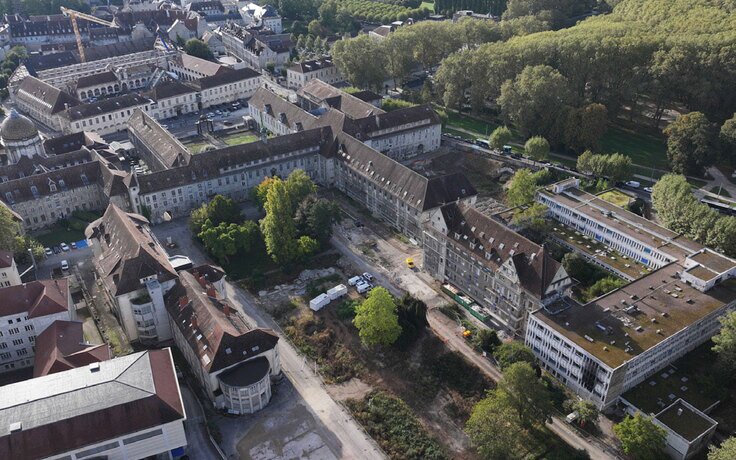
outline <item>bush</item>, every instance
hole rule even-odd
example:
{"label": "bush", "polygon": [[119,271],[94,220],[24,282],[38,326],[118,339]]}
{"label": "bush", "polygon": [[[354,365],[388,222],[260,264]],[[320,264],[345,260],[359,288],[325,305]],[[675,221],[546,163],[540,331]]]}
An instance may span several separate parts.
{"label": "bush", "polygon": [[441,444],[431,437],[404,401],[388,393],[381,391],[373,391],[361,400],[347,400],[347,405],[355,417],[388,455],[392,459],[419,460],[437,460],[449,458],[442,448]]}
{"label": "bush", "polygon": [[440,312],[449,318],[456,321],[461,317],[462,317],[462,313],[459,306],[454,303],[448,303],[439,307]]}
{"label": "bush", "polygon": [[346,299],[338,304],[336,308],[336,315],[340,320],[347,321],[351,321],[355,316],[355,311],[356,307],[360,304],[359,300],[350,299]]}

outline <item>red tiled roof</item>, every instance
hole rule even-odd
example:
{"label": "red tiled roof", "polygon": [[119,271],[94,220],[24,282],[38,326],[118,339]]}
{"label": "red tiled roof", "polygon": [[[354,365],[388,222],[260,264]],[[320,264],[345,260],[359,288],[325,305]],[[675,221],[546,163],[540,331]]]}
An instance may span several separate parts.
{"label": "red tiled roof", "polygon": [[36,338],[36,347],[34,365],[34,378],[83,366],[92,363],[111,359],[113,354],[107,344],[93,345],[84,342],[84,338],[82,322],[74,321],[64,321],[56,320]]}
{"label": "red tiled roof", "polygon": [[69,287],[66,279],[59,280],[48,280],[34,281],[15,286],[11,286],[0,290],[0,296],[3,300],[0,304],[0,317],[23,313],[27,313],[30,318],[39,317],[69,311]]}

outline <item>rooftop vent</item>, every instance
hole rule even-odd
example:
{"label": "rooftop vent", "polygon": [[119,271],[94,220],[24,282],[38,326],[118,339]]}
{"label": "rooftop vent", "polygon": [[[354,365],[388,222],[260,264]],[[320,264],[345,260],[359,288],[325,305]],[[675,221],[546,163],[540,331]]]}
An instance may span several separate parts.
{"label": "rooftop vent", "polygon": [[12,433],[17,432],[22,430],[22,422],[14,422],[9,425],[9,432]]}
{"label": "rooftop vent", "polygon": [[90,372],[98,372],[100,369],[100,363],[98,362],[94,362],[96,363],[91,363],[89,366]]}

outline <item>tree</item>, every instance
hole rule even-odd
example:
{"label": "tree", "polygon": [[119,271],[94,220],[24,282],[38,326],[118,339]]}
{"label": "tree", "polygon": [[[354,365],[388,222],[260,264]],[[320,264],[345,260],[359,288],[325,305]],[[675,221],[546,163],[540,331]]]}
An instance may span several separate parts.
{"label": "tree", "polygon": [[475,348],[486,353],[492,354],[494,351],[501,343],[495,330],[492,329],[482,328],[473,336],[472,341]]}
{"label": "tree", "polygon": [[346,78],[355,86],[362,88],[367,88],[379,91],[383,89],[383,82],[387,79],[386,64],[386,57],[380,43],[365,34],[349,40],[339,40],[332,46],[332,55],[335,63]]}
{"label": "tree", "polygon": [[492,148],[499,149],[503,148],[503,146],[508,144],[512,138],[512,134],[509,128],[505,126],[499,126],[492,132],[489,138],[489,143]]}
{"label": "tree", "polygon": [[295,210],[301,201],[309,195],[316,191],[316,186],[303,169],[296,169],[290,173],[285,182],[286,189],[290,200],[291,207]]}
{"label": "tree", "polygon": [[394,85],[402,85],[405,80],[412,70],[415,65],[413,54],[411,37],[406,34],[400,34],[392,33],[381,43],[385,54],[386,64],[386,72],[394,81]]}
{"label": "tree", "polygon": [[702,112],[692,112],[680,116],[665,129],[664,133],[667,137],[667,155],[673,171],[682,174],[700,174],[705,167],[712,165],[717,158],[718,150],[717,140],[718,136],[715,124],[711,123]]}
{"label": "tree", "polygon": [[622,444],[623,451],[628,455],[636,459],[655,459],[664,457],[666,433],[664,429],[654,424],[649,417],[643,415],[638,411],[634,417],[628,416],[620,423],[614,425],[613,429]]}
{"label": "tree", "polygon": [[723,366],[723,368],[733,376],[736,376],[736,312],[730,312],[719,319],[721,326],[721,331],[712,338],[714,345],[713,349],[718,355],[718,360]]}
{"label": "tree", "polygon": [[722,152],[724,159],[733,165],[736,161],[736,112],[733,117],[725,121],[721,127],[719,136]]}
{"label": "tree", "polygon": [[15,251],[16,247],[16,238],[20,233],[21,228],[19,223],[8,208],[3,205],[0,205],[0,226],[3,230],[0,234],[0,250],[11,251]]}
{"label": "tree", "polygon": [[337,203],[322,198],[318,199],[312,196],[309,196],[301,202],[297,210],[295,219],[297,223],[297,228],[301,234],[307,234],[313,237],[321,244],[326,243],[330,238],[332,234],[333,225],[341,220],[341,212]]}
{"label": "tree", "polygon": [[375,287],[369,294],[367,298],[356,309],[356,314],[353,323],[359,331],[359,335],[364,345],[371,346],[388,346],[394,343],[398,338],[401,333],[401,327],[398,322],[397,308],[393,298],[389,292],[384,287]]}
{"label": "tree", "polygon": [[220,195],[216,195],[207,205],[207,215],[214,225],[218,225],[221,223],[238,223],[241,219],[241,214],[239,206],[231,198]]}
{"label": "tree", "polygon": [[535,366],[536,362],[536,359],[531,349],[530,349],[521,342],[512,341],[501,344],[494,352],[494,357],[502,370],[503,370],[518,362],[525,362]]}
{"label": "tree", "polygon": [[266,216],[260,222],[260,226],[267,252],[276,263],[283,267],[287,267],[291,263],[299,256],[296,232],[290,198],[285,183],[279,180],[274,182],[268,189],[265,205]]}
{"label": "tree", "polygon": [[707,460],[733,460],[736,456],[736,437],[730,437],[722,443],[720,447],[717,447],[713,445],[709,446],[709,450]]}
{"label": "tree", "polygon": [[316,253],[319,249],[319,243],[314,238],[304,235],[299,238],[297,243],[298,245],[299,256],[304,260]]}
{"label": "tree", "polygon": [[606,177],[615,183],[631,176],[632,161],[630,157],[619,153],[609,154],[593,154],[588,149],[578,157],[576,167],[578,171],[593,175],[597,177]]}
{"label": "tree", "polygon": [[523,135],[527,136],[540,135],[550,139],[559,140],[554,138],[556,126],[561,113],[570,100],[570,95],[567,79],[556,70],[546,65],[526,66],[515,79],[506,81],[502,84],[500,93],[497,102],[505,119],[516,126]]}
{"label": "tree", "polygon": [[262,208],[265,204],[269,188],[273,183],[277,181],[281,182],[281,179],[275,176],[270,176],[264,178],[260,184],[253,188],[252,194],[253,198],[258,204]]}
{"label": "tree", "polygon": [[527,140],[524,146],[525,154],[530,157],[536,160],[541,160],[545,159],[549,156],[550,148],[549,142],[543,137],[539,136],[534,136]]}
{"label": "tree", "polygon": [[590,264],[580,255],[575,252],[569,252],[563,256],[562,263],[563,267],[569,276],[577,280],[586,285],[590,283],[595,275],[595,272],[591,270]]}
{"label": "tree", "polygon": [[208,219],[203,226],[201,231],[198,235],[208,252],[219,261],[225,263],[229,262],[229,258],[239,252],[244,255],[251,251],[255,245],[259,236],[259,230],[257,224],[252,221],[248,221],[242,224],[229,223],[223,222],[216,226]]}
{"label": "tree", "polygon": [[512,224],[520,227],[529,229],[536,232],[542,233],[549,227],[548,222],[545,218],[547,214],[548,208],[541,203],[535,202],[525,209],[514,214],[512,218]]}
{"label": "tree", "polygon": [[509,183],[506,200],[508,206],[513,207],[519,206],[527,203],[533,200],[536,189],[536,181],[531,171],[527,169],[521,169],[516,171],[510,180]]}
{"label": "tree", "polygon": [[598,149],[600,139],[604,136],[607,130],[608,117],[605,105],[597,103],[593,103],[569,112],[564,131],[564,142],[567,147],[577,152],[588,149]]}
{"label": "tree", "polygon": [[214,61],[214,55],[207,44],[201,40],[194,38],[189,40],[185,44],[184,49],[187,54],[207,60]]}
{"label": "tree", "polygon": [[514,410],[505,398],[499,396],[499,390],[493,390],[488,392],[487,396],[475,405],[466,424],[466,431],[475,449],[482,459],[523,459],[526,453],[523,447],[523,441],[526,437],[526,433],[521,426]]}
{"label": "tree", "polygon": [[535,371],[528,362],[516,362],[504,369],[502,378],[498,385],[499,389],[516,413],[522,426],[530,427],[539,422],[544,423],[551,416],[553,409],[551,401],[551,394],[545,385],[538,377]]}
{"label": "tree", "polygon": [[567,402],[566,407],[568,411],[577,413],[577,420],[581,427],[585,427],[588,423],[594,423],[598,420],[599,412],[597,406],[590,401],[580,399],[576,399]]}

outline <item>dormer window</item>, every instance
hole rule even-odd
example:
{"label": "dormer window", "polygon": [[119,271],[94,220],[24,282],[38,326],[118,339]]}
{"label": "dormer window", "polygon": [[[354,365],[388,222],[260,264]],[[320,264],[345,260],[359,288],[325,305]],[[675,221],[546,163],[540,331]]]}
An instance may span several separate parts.
{"label": "dormer window", "polygon": [[50,183],[49,186],[51,192],[56,192],[57,190],[56,184],[52,183]]}
{"label": "dormer window", "polygon": [[38,189],[34,184],[32,187],[31,185],[31,191],[34,197],[35,198],[39,198],[40,195]]}

